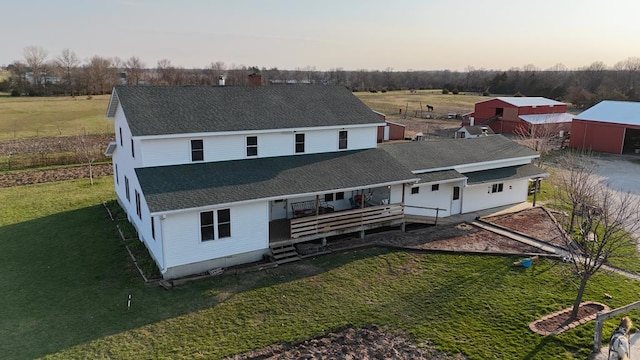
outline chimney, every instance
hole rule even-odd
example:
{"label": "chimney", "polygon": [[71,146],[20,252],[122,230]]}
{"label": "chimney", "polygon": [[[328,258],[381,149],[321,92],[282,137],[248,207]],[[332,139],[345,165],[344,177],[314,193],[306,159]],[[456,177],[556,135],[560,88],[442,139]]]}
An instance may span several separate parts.
{"label": "chimney", "polygon": [[251,86],[261,86],[262,84],[262,78],[260,74],[254,72],[248,75],[248,85]]}
{"label": "chimney", "polygon": [[225,86],[225,79],[224,75],[219,75],[218,78],[218,85],[221,86]]}

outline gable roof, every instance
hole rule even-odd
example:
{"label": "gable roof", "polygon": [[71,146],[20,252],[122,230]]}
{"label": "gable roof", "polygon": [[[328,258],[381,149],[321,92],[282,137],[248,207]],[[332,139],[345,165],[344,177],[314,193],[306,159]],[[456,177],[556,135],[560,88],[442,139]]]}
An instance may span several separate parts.
{"label": "gable roof", "polygon": [[151,213],[203,207],[252,200],[283,197],[300,194],[310,194],[357,188],[374,185],[387,185],[393,183],[413,182],[419,180],[416,176],[381,149],[369,149],[341,152],[264,158],[158,167],[140,168],[135,170],[140,184]]}
{"label": "gable roof", "polygon": [[518,107],[531,106],[548,106],[565,105],[564,103],[560,102],[550,99],[542,97],[497,97],[497,99],[507,103]]}
{"label": "gable roof", "polygon": [[387,152],[406,167],[413,171],[426,170],[436,170],[449,169],[461,165],[516,158],[527,157],[535,158],[540,156],[535,152],[500,135],[464,139],[450,139],[389,144],[382,144],[379,148]]}
{"label": "gable roof", "polygon": [[636,125],[640,125],[640,102],[616,101],[604,100],[588,109],[575,116],[575,119],[612,123]]}
{"label": "gable roof", "polygon": [[115,110],[111,107],[121,104],[133,136],[259,130],[297,128],[328,126],[341,126],[384,123],[378,116],[347,89],[341,86],[301,85],[287,86],[254,86],[250,87],[214,86],[115,86],[107,114],[113,116]]}

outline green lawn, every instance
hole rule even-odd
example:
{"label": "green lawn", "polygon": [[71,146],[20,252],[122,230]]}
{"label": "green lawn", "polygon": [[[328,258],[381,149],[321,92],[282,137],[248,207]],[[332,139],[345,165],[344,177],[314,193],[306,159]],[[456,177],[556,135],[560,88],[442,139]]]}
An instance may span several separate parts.
{"label": "green lawn", "polygon": [[[559,336],[543,338],[528,331],[528,323],[550,312],[569,306],[574,296],[575,286],[566,265],[543,260],[530,269],[514,268],[510,257],[419,254],[372,249],[325,256],[260,272],[224,276],[169,290],[144,285],[130,265],[126,252],[100,202],[113,199],[111,177],[105,177],[92,187],[84,180],[0,189],[0,200],[3,210],[0,220],[0,287],[4,291],[0,301],[0,349],[3,359],[46,357],[59,359],[80,358],[217,358],[284,341],[295,342],[349,325],[356,326],[373,323],[410,332],[419,342],[430,341],[449,353],[463,352],[471,359],[584,359],[590,351],[594,327],[593,322]],[[585,300],[603,301],[614,308],[636,300],[640,285],[618,276],[602,273],[588,284]],[[615,320],[605,323],[605,335],[612,331]],[[127,309],[127,296],[132,294],[132,307]],[[603,300],[604,292],[614,295],[612,300]]]}
{"label": "green lawn", "polygon": [[4,96],[0,97],[0,139],[21,138],[44,136],[77,135],[84,133],[113,133],[113,123],[105,119],[109,96],[103,95],[101,96],[93,96],[91,100],[86,97],[10,97]]}

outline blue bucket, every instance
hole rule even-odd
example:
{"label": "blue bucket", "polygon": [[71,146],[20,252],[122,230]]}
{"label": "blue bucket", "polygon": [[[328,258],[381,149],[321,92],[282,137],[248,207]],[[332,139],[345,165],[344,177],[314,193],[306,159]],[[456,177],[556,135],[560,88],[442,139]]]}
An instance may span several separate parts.
{"label": "blue bucket", "polygon": [[523,267],[525,268],[529,268],[532,264],[532,259],[530,258],[526,258],[528,259],[523,259],[520,261]]}

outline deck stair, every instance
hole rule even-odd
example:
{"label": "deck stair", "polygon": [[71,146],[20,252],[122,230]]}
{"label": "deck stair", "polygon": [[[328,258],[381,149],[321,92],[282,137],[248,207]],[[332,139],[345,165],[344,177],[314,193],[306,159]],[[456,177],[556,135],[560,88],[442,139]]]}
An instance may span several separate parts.
{"label": "deck stair", "polygon": [[300,260],[301,258],[294,245],[290,243],[284,243],[286,244],[271,245],[270,247],[273,258],[278,265],[294,261]]}

